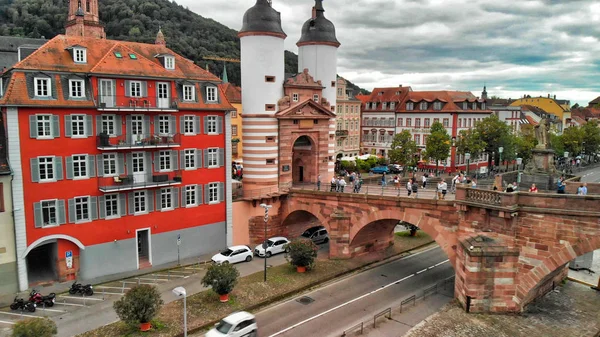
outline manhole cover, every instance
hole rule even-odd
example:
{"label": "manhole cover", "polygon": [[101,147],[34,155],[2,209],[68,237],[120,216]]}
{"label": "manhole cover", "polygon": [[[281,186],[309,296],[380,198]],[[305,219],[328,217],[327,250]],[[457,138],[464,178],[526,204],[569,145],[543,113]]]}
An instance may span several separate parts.
{"label": "manhole cover", "polygon": [[313,300],[315,299],[311,299],[313,298],[307,296],[305,296],[298,298],[296,301],[302,304],[307,305],[315,301]]}

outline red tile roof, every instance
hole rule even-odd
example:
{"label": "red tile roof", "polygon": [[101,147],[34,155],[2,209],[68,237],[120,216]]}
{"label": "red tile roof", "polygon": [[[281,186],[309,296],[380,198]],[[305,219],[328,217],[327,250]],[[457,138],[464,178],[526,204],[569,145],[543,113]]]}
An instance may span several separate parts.
{"label": "red tile roof", "polygon": [[[482,99],[479,99],[470,92],[454,91],[410,91],[402,104],[397,107],[396,111],[401,112],[449,112],[453,111],[473,113],[491,113],[491,110],[482,110],[480,105],[478,105],[478,109],[472,109],[472,105],[468,103],[468,109],[464,110],[461,103],[466,102],[471,103],[475,102],[482,103],[486,101]],[[427,110],[420,110],[420,108],[417,104],[424,101],[431,103],[438,101],[443,103],[441,110],[433,110],[433,104],[428,104]],[[406,102],[411,102],[415,103],[413,110],[406,110]]]}
{"label": "red tile roof", "polygon": [[363,104],[367,102],[370,96],[371,95],[359,94],[354,97],[359,100],[363,103]]}
{"label": "red tile roof", "polygon": [[533,117],[526,115],[525,116],[525,117],[529,123],[530,124],[534,126],[538,125],[539,124]]}
{"label": "red tile roof", "polygon": [[234,85],[230,83],[224,83],[220,85],[219,85],[221,89],[230,103],[237,103],[241,104],[242,103],[241,94],[241,88]]}
{"label": "red tile roof", "polygon": [[[411,89],[411,87],[389,87],[387,88],[376,88],[374,89],[366,102],[376,103],[391,102],[401,102]],[[369,110],[381,110],[381,106],[382,105],[378,104],[376,109],[366,109]]]}
{"label": "red tile roof", "polygon": [[593,100],[589,102],[589,107],[591,107],[591,106],[600,104],[600,96],[598,97]]}

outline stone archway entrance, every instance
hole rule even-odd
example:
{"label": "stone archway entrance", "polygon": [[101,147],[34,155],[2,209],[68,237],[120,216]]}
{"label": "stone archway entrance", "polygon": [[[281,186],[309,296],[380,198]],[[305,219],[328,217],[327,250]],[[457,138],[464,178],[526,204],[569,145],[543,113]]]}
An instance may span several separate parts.
{"label": "stone archway entrance", "polygon": [[292,150],[292,171],[293,183],[303,183],[316,182],[317,178],[317,150],[315,145],[311,138],[305,135],[298,138],[294,143]]}

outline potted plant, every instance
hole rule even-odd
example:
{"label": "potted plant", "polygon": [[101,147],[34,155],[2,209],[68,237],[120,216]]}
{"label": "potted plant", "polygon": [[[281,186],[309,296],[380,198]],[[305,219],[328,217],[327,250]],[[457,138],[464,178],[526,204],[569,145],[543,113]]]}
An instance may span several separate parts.
{"label": "potted plant", "polygon": [[314,264],[315,259],[317,255],[318,248],[315,243],[311,240],[303,238],[292,240],[287,246],[286,249],[287,250],[286,259],[291,265],[296,266],[297,272],[302,273],[306,271],[307,267],[312,268]]}
{"label": "potted plant", "polygon": [[206,287],[211,287],[213,291],[220,296],[220,301],[224,303],[229,301],[229,294],[233,289],[237,283],[240,275],[238,270],[229,263],[224,263],[220,264],[211,264],[202,280],[202,285]]}
{"label": "potted plant", "polygon": [[163,304],[160,293],[156,287],[148,285],[138,285],[133,287],[119,300],[113,304],[113,308],[121,320],[131,324],[140,324],[140,331],[149,331],[151,328],[151,320],[158,312]]}
{"label": "potted plant", "polygon": [[57,328],[55,322],[47,318],[30,318],[28,319],[22,320],[16,323],[13,328],[12,337],[28,337],[32,336],[41,337],[51,337],[57,335]]}

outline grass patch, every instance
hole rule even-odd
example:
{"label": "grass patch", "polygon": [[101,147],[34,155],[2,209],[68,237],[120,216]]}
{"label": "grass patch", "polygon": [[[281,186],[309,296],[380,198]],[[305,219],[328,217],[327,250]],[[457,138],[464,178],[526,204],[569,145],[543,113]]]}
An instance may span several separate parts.
{"label": "grass patch", "polygon": [[416,236],[411,237],[410,235],[410,231],[400,231],[402,232],[397,232],[396,231],[395,236],[399,237],[408,238],[429,238],[431,237],[424,232],[422,231],[417,231],[415,235]]}

